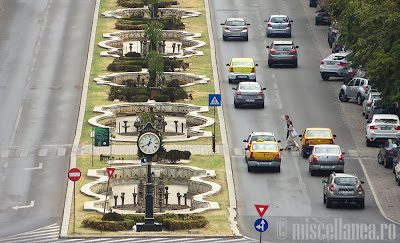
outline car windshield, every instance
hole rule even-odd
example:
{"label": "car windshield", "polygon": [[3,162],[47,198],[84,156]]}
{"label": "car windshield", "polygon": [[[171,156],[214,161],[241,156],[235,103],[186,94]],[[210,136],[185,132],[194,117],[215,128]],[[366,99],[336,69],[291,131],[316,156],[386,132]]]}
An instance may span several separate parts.
{"label": "car windshield", "polygon": [[315,153],[326,154],[338,154],[340,153],[340,149],[337,147],[315,147]]}
{"label": "car windshield", "polygon": [[254,66],[252,62],[244,61],[233,61],[232,64],[232,66],[248,67],[252,67]]}
{"label": "car windshield", "polygon": [[275,141],[275,140],[274,136],[264,135],[256,135],[251,137],[251,141],[249,142],[261,140],[266,141]]}
{"label": "car windshield", "polygon": [[239,89],[242,90],[260,90],[260,86],[256,84],[252,83],[242,83],[239,85]]}
{"label": "car windshield", "polygon": [[277,150],[276,145],[277,144],[261,143],[253,143],[252,149],[255,150],[270,150],[275,151]]}
{"label": "car windshield", "polygon": [[356,185],[358,180],[356,179],[358,178],[350,177],[338,177],[336,178],[335,178],[334,182],[336,185],[347,186],[352,186]]}
{"label": "car windshield", "polygon": [[289,20],[285,17],[272,17],[270,21],[270,22],[275,23],[287,23],[288,21]]}
{"label": "car windshield", "polygon": [[398,120],[394,119],[375,119],[375,121],[374,119],[375,123],[379,123],[392,124],[397,124],[398,122]]}
{"label": "car windshield", "polygon": [[227,20],[226,25],[231,26],[243,26],[247,24],[243,21],[239,21],[235,20],[237,21],[228,21]]}
{"label": "car windshield", "polygon": [[289,44],[275,44],[273,47],[273,49],[278,50],[289,50],[293,49],[293,46]]}
{"label": "car windshield", "polygon": [[331,132],[328,130],[308,130],[307,135],[309,137],[332,137]]}

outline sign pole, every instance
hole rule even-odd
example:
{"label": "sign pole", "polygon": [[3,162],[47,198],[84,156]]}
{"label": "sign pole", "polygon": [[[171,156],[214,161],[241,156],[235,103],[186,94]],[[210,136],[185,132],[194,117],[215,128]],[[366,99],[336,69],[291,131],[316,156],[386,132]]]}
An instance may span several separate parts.
{"label": "sign pole", "polygon": [[74,185],[73,189],[74,195],[74,208],[73,223],[73,233],[75,233],[75,227],[76,211],[76,197],[75,184],[76,184],[74,180]]}
{"label": "sign pole", "polygon": [[75,182],[79,180],[81,176],[81,172],[80,170],[76,168],[73,168],[69,170],[68,174],[68,178],[72,181],[74,182],[73,191],[73,209],[74,207],[73,216],[73,233],[75,233],[75,229],[76,207],[76,193],[75,188],[76,190],[75,183]]}
{"label": "sign pole", "polygon": [[110,133],[110,139],[109,137],[110,141],[109,139],[110,147],[110,161],[111,163],[112,151],[112,141],[111,140],[112,136]]}
{"label": "sign pole", "polygon": [[215,154],[216,150],[216,140],[215,142],[216,138],[215,125],[216,121],[215,112],[216,109],[214,105],[214,126],[213,141],[213,151]]}
{"label": "sign pole", "polygon": [[93,161],[94,151],[93,152],[94,149],[94,139],[95,135],[93,125],[92,127],[92,168],[94,165]]}

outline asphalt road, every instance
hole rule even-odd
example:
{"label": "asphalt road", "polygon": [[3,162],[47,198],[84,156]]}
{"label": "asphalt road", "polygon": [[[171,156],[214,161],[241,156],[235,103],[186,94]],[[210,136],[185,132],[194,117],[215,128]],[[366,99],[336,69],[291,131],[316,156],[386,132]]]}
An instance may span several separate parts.
{"label": "asphalt road", "polygon": [[[296,129],[301,134],[306,127],[329,127],[337,136],[336,142],[347,152],[345,159],[345,172],[355,172],[362,180],[366,180],[357,155],[357,146],[360,142],[354,140],[341,106],[337,98],[337,88],[343,80],[322,81],[319,72],[319,64],[321,59],[329,54],[326,38],[326,26],[315,26],[313,17],[315,8],[309,8],[307,0],[293,1],[257,0],[253,1],[233,0],[210,1],[211,12],[222,101],[228,136],[237,200],[238,220],[241,233],[250,238],[259,239],[260,233],[255,230],[254,223],[259,217],[254,204],[270,205],[264,216],[269,222],[269,229],[262,234],[262,239],[274,242],[279,241],[295,242],[299,240],[313,240],[312,228],[316,225],[334,225],[336,221],[348,224],[366,225],[375,235],[366,236],[366,240],[381,240],[400,239],[399,231],[389,232],[379,228],[392,223],[381,215],[367,182],[364,187],[367,196],[365,209],[349,208],[326,209],[322,201],[322,179],[326,179],[328,174],[311,177],[308,171],[308,160],[302,158],[297,151],[283,152],[281,173],[248,173],[244,157],[244,140],[251,131],[267,131],[275,133],[278,139],[282,140],[281,147],[285,145],[286,131],[285,114],[290,115]],[[224,66],[234,57],[251,57],[258,63],[257,80],[266,90],[265,109],[251,108],[234,109],[232,85],[228,83],[227,76],[228,67]],[[294,20],[291,39],[298,45],[299,63],[298,68],[282,67],[268,68],[266,45],[271,44],[272,40],[286,38],[266,38],[264,20],[272,14],[286,14]],[[220,23],[229,17],[244,17],[249,24],[249,41],[223,41]],[[318,234],[318,242],[330,241],[325,236]],[[362,239],[356,233],[349,238],[358,241]],[[300,231],[305,235],[298,235],[299,231],[298,226],[306,227]],[[395,225],[389,225],[395,229]]]}
{"label": "asphalt road", "polygon": [[[0,0],[0,51],[2,59],[0,66],[0,112],[3,116],[0,120],[0,144],[2,153],[0,157],[0,192],[2,197],[0,205],[0,238],[55,224],[60,225],[63,211],[70,151],[75,133],[87,55],[95,1],[61,0]],[[58,152],[49,154],[50,150]]]}

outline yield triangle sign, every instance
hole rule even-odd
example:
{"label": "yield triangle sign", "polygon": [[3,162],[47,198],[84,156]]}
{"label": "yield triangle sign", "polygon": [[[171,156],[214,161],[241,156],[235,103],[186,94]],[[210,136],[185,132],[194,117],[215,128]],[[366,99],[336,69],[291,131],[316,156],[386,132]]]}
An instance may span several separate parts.
{"label": "yield triangle sign", "polygon": [[115,170],[115,168],[107,168],[108,177],[110,180]]}
{"label": "yield triangle sign", "polygon": [[219,105],[219,103],[218,99],[214,96],[210,103],[210,104],[215,105]]}
{"label": "yield triangle sign", "polygon": [[260,216],[262,218],[264,214],[267,210],[269,206],[270,205],[255,205],[256,209]]}

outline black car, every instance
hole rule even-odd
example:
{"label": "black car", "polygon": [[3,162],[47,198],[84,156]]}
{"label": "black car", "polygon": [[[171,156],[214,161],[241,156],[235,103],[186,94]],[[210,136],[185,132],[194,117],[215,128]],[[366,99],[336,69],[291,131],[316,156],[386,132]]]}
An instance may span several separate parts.
{"label": "black car", "polygon": [[330,16],[328,12],[324,9],[319,9],[315,12],[317,13],[315,17],[315,24],[318,25],[329,25],[330,23]]}
{"label": "black car", "polygon": [[309,0],[309,6],[312,7],[317,7],[318,0]]}
{"label": "black car", "polygon": [[393,165],[397,163],[398,152],[399,150],[400,144],[400,140],[396,140],[388,139],[384,144],[380,146],[380,148],[377,159],[379,164],[383,164],[386,168],[393,168]]}

